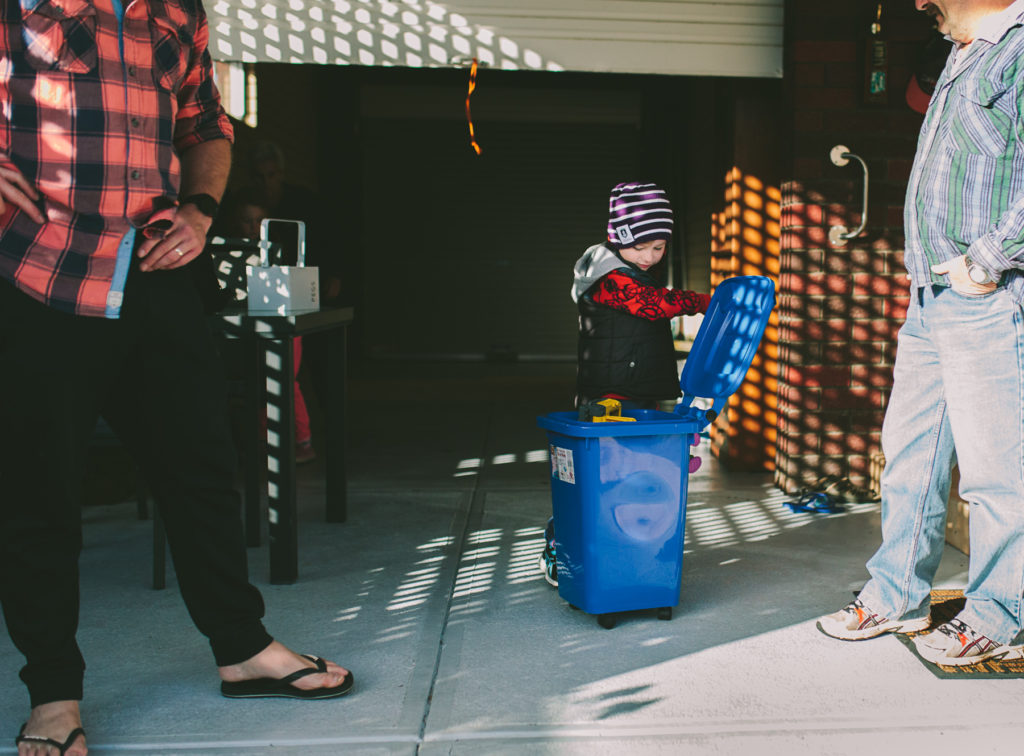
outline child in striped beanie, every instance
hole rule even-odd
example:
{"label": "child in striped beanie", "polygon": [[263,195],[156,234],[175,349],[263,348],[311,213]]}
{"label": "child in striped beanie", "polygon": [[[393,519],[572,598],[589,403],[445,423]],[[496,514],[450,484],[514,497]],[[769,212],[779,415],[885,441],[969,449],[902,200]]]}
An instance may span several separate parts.
{"label": "child in striped beanie", "polygon": [[[627,182],[616,185],[611,191],[606,240],[587,249],[575,264],[572,296],[579,310],[577,405],[584,410],[592,402],[608,398],[619,400],[623,409],[656,409],[660,401],[673,401],[680,396],[674,340],[669,321],[674,317],[707,312],[710,295],[664,287],[664,257],[673,232],[673,213],[665,191],[653,183]],[[540,564],[549,583],[557,585],[553,524],[549,522]],[[690,470],[695,472],[701,460],[692,456]]]}
{"label": "child in striped beanie", "polygon": [[673,213],[665,191],[653,183],[620,183],[611,190],[606,241],[588,248],[575,264],[572,296],[580,311],[577,389],[577,404],[613,397],[633,408],[654,408],[659,401],[676,399],[680,395],[674,343],[669,321],[674,317],[705,312],[711,298],[706,294],[664,287],[664,257],[673,232]]}

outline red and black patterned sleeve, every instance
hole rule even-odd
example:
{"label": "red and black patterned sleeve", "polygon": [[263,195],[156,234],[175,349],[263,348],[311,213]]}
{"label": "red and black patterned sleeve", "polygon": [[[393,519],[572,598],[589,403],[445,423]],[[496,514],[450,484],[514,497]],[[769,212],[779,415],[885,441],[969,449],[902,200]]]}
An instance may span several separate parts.
{"label": "red and black patterned sleeve", "polygon": [[212,59],[208,49],[209,35],[208,21],[204,12],[199,12],[195,20],[195,30],[190,58],[182,62],[187,68],[186,76],[177,93],[179,108],[174,126],[174,146],[179,153],[201,142],[216,139],[234,140],[233,127],[222,105],[219,93],[214,83]]}
{"label": "red and black patterned sleeve", "polygon": [[668,319],[681,315],[690,315],[706,312],[710,301],[710,295],[686,290],[644,285],[640,283],[626,273],[615,270],[603,277],[593,288],[592,298],[596,303],[628,312],[633,315],[650,320]]}

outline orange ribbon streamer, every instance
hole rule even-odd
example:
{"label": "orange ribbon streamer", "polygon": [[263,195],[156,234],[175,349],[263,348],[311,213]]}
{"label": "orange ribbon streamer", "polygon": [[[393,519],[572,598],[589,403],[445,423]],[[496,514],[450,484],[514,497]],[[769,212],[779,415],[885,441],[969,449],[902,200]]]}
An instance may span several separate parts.
{"label": "orange ribbon streamer", "polygon": [[474,57],[472,61],[467,95],[465,105],[466,115],[471,145],[478,156],[482,151],[475,138],[474,129],[471,113],[470,103],[470,99],[476,87],[476,77],[478,65],[477,59]]}

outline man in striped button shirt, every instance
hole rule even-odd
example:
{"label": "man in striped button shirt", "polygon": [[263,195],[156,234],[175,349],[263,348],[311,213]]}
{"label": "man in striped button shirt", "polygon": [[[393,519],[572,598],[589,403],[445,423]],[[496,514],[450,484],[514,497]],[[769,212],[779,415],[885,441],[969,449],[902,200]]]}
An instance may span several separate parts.
{"label": "man in striped button shirt", "polygon": [[970,563],[964,610],[954,619],[914,639],[920,656],[933,663],[956,666],[1022,655],[1024,563],[1024,167],[1024,0],[916,0],[917,8],[930,14],[954,45],[925,115],[905,203],[906,263],[911,281],[911,299],[906,321],[900,330],[893,386],[881,437],[887,463],[882,480],[882,545],[867,564],[871,578],[852,604],[819,620],[819,629],[835,637],[856,641],[887,633],[923,630],[929,626],[930,588],[942,553],[952,464],[959,463],[961,495],[970,503]]}
{"label": "man in striped button shirt", "polygon": [[0,4],[0,597],[9,634],[27,661],[21,673],[33,709],[18,739],[19,756],[84,755],[87,751],[79,713],[84,665],[76,640],[81,529],[76,487],[97,414],[102,411],[144,468],[166,525],[180,588],[194,622],[209,639],[227,697],[333,697],[351,689],[352,675],[337,665],[296,654],[270,637],[262,623],[263,598],[248,581],[223,377],[194,282],[185,265],[199,255],[228,176],[233,134],[213,82],[206,19],[199,0],[6,0]]}

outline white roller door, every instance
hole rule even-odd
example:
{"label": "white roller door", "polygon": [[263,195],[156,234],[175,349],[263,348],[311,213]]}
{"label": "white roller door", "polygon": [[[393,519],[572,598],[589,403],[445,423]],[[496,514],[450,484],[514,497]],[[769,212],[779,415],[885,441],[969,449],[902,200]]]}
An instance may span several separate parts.
{"label": "white roller door", "polygon": [[212,56],[220,61],[348,64],[380,66],[447,67],[463,65],[475,56],[483,65],[506,69],[669,74],[699,76],[782,77],[783,0],[477,0],[443,1],[417,0],[207,0]]}

